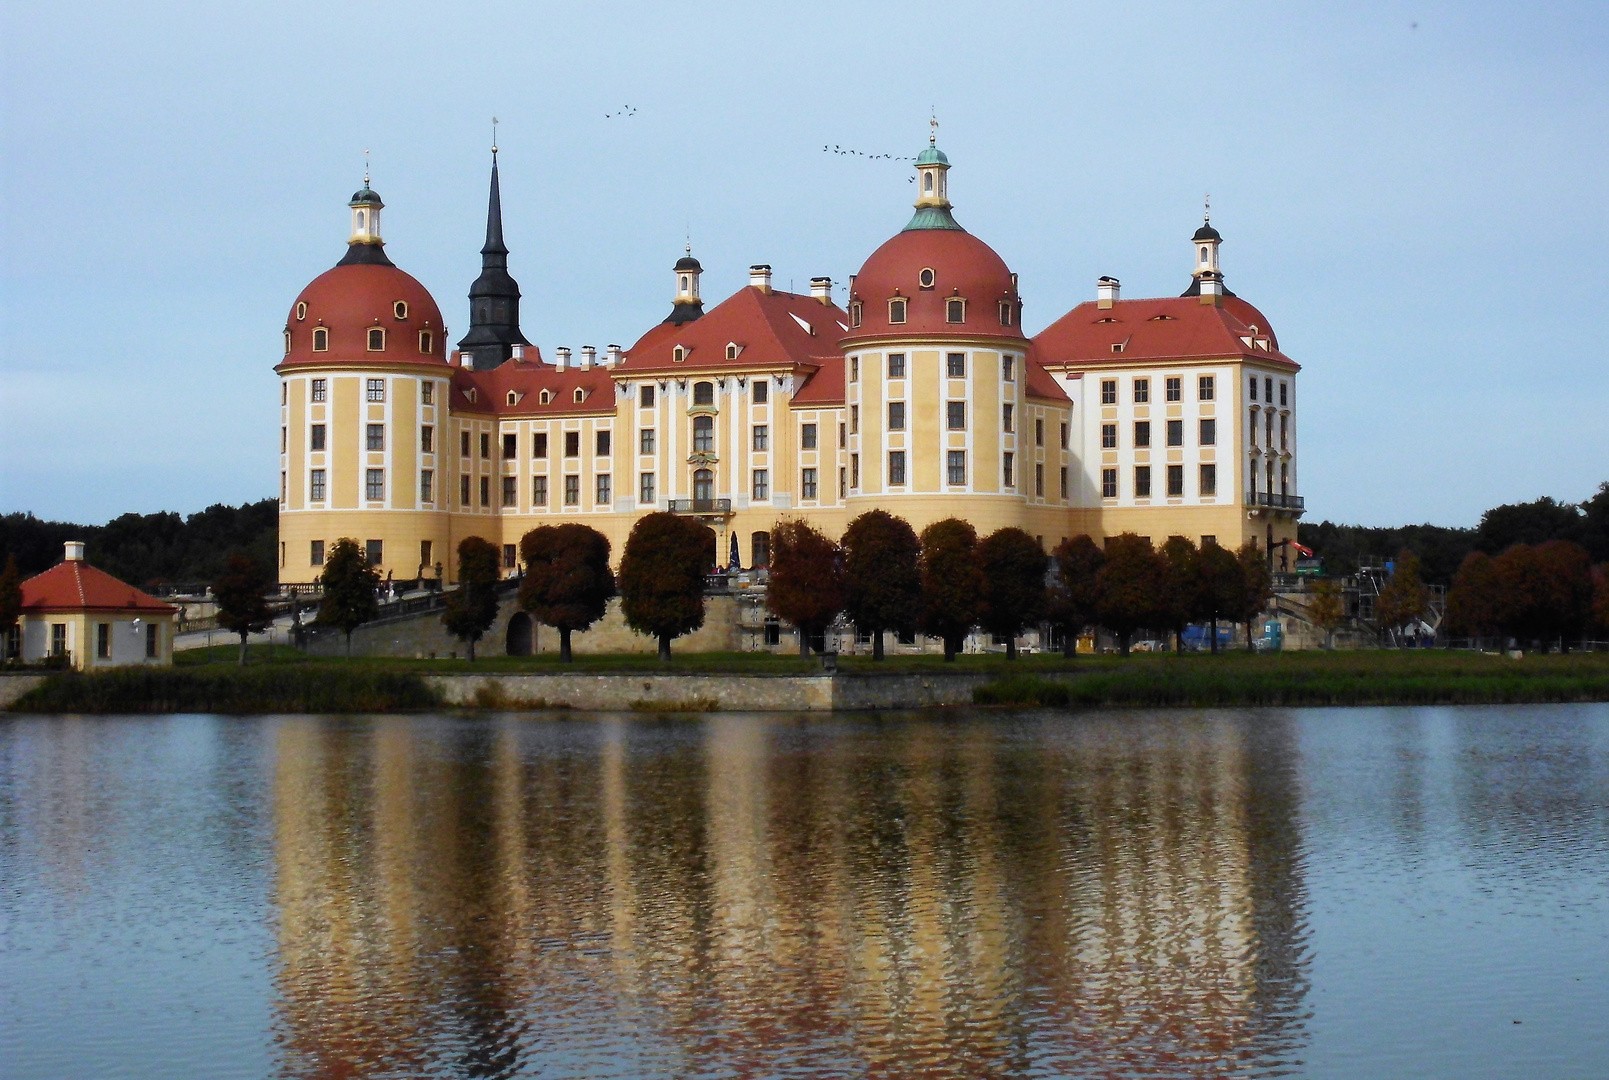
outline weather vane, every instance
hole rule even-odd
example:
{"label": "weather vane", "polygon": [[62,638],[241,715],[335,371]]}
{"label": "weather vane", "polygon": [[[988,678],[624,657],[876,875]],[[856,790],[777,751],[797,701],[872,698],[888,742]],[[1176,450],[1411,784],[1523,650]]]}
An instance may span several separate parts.
{"label": "weather vane", "polygon": [[498,118],[492,117],[492,145],[491,149],[495,159],[498,152],[497,135]]}
{"label": "weather vane", "polygon": [[1204,221],[1210,224],[1210,192],[1204,196]]}
{"label": "weather vane", "polygon": [[370,152],[368,148],[364,149],[365,161],[364,186],[368,188],[370,180],[370,165],[369,158]]}
{"label": "weather vane", "polygon": [[936,134],[940,123],[936,120],[936,108],[930,111],[930,145],[936,145]]}

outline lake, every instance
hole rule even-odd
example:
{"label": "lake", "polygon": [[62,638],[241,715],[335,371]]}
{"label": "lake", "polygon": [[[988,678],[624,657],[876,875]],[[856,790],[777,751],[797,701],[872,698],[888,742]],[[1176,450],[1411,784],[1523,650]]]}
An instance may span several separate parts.
{"label": "lake", "polygon": [[1602,1077],[1609,1074],[1609,705],[1536,707],[671,716],[566,714],[488,716],[0,718],[0,1073],[7,1077],[1174,1077]]}

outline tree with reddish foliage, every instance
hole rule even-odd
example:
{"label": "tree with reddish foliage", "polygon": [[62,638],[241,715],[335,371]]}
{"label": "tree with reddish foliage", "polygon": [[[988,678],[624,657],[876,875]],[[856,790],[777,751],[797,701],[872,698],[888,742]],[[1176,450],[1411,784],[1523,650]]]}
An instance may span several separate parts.
{"label": "tree with reddish foliage", "polygon": [[990,634],[1006,637],[1007,659],[1015,660],[1017,656],[1016,638],[1027,626],[1037,624],[1044,616],[1046,604],[1046,583],[1048,560],[1039,543],[1023,530],[1007,526],[991,534],[978,544],[977,557],[983,573],[984,589],[980,623]]}
{"label": "tree with reddish foliage", "polygon": [[1609,563],[1594,567],[1594,594],[1593,613],[1595,625],[1595,633],[1601,638],[1609,638]]}
{"label": "tree with reddish foliage", "polygon": [[1076,656],[1077,636],[1084,627],[1092,625],[1098,620],[1098,574],[1105,560],[1105,552],[1086,534],[1081,534],[1061,542],[1053,552],[1058,568],[1056,579],[1047,598],[1047,617],[1063,633],[1063,655],[1070,658]]}
{"label": "tree with reddish foliage", "polygon": [[1128,656],[1134,632],[1142,628],[1162,628],[1168,619],[1165,601],[1168,584],[1168,567],[1162,556],[1152,548],[1150,540],[1129,532],[1108,538],[1105,549],[1105,561],[1097,577],[1099,622],[1117,637],[1121,654]]}
{"label": "tree with reddish foliage", "polygon": [[921,597],[920,542],[907,521],[881,510],[870,510],[851,521],[841,541],[844,567],[844,608],[860,633],[872,636],[874,661],[884,659],[884,633],[913,631]]}
{"label": "tree with reddish foliage", "polygon": [[1483,552],[1475,551],[1466,556],[1455,575],[1447,596],[1446,624],[1450,633],[1471,638],[1477,641],[1497,634],[1502,626],[1502,602],[1501,587],[1493,559]]}
{"label": "tree with reddish foliage", "polygon": [[1272,577],[1266,555],[1259,550],[1254,540],[1248,540],[1235,555],[1240,568],[1241,582],[1234,614],[1235,620],[1244,623],[1246,631],[1246,651],[1254,651],[1252,625],[1266,609],[1269,599],[1273,596]]}
{"label": "tree with reddish foliage", "polygon": [[825,632],[844,607],[844,573],[837,548],[825,535],[802,521],[778,522],[771,534],[770,565],[766,596],[767,610],[797,627],[799,635],[799,655],[806,658],[810,653],[810,637]]}
{"label": "tree with reddish foliage", "polygon": [[1166,564],[1168,585],[1164,598],[1163,609],[1166,615],[1166,627],[1173,632],[1175,653],[1183,653],[1182,634],[1200,608],[1200,562],[1198,549],[1187,537],[1174,535],[1165,540],[1160,553]]}
{"label": "tree with reddish foliage", "polygon": [[1241,563],[1234,552],[1213,542],[1203,544],[1197,555],[1197,618],[1208,621],[1211,640],[1210,650],[1214,654],[1219,653],[1218,626],[1220,621],[1237,622],[1243,609],[1245,587],[1245,576]]}
{"label": "tree with reddish foliage", "polygon": [[500,572],[499,552],[494,545],[479,536],[464,537],[458,546],[458,587],[444,596],[445,610],[441,620],[451,634],[466,643],[469,662],[474,662],[476,643],[497,620],[499,606],[497,588]]}
{"label": "tree with reddish foliage", "polygon": [[1572,541],[1554,540],[1539,545],[1535,552],[1544,591],[1540,598],[1542,645],[1545,652],[1555,640],[1563,651],[1568,651],[1571,643],[1584,637],[1593,620],[1594,588],[1590,558],[1585,549]]}
{"label": "tree with reddish foliage", "polygon": [[271,575],[259,562],[243,552],[237,551],[228,556],[224,573],[212,582],[211,589],[217,608],[217,621],[220,628],[239,635],[240,645],[238,663],[244,667],[247,657],[247,646],[249,634],[266,630],[273,620],[265,595],[274,585]]}
{"label": "tree with reddish foliage", "polygon": [[0,663],[11,658],[12,632],[20,617],[22,601],[21,583],[22,579],[15,555],[8,555],[4,570],[0,572]]}
{"label": "tree with reddish foliage", "polygon": [[627,538],[619,575],[623,614],[630,628],[658,639],[658,658],[668,663],[671,659],[671,641],[704,625],[704,592],[707,572],[712,568],[715,538],[712,530],[691,518],[657,511],[640,518]]}
{"label": "tree with reddish foliage", "polygon": [[525,572],[519,593],[519,605],[540,622],[555,628],[560,634],[560,662],[572,663],[572,632],[587,630],[605,615],[608,601],[616,595],[616,582],[609,565],[611,546],[607,538],[595,529],[579,523],[541,526],[523,535],[520,547]]}
{"label": "tree with reddish foliage", "polygon": [[953,661],[963,645],[967,634],[979,618],[984,587],[983,574],[978,562],[976,532],[970,523],[950,517],[930,525],[921,534],[920,576],[922,591],[919,623],[922,630],[943,640],[945,661]]}
{"label": "tree with reddish foliage", "polygon": [[1393,566],[1391,575],[1375,600],[1375,616],[1378,627],[1389,632],[1399,632],[1420,619],[1428,611],[1430,597],[1421,575],[1421,564],[1418,556],[1406,549],[1398,554]]}

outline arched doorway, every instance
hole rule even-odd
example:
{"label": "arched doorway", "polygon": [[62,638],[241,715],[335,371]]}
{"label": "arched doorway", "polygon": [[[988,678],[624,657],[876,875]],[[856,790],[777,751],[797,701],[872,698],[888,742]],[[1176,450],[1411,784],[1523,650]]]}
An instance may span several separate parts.
{"label": "arched doorway", "polygon": [[506,638],[506,654],[512,656],[531,656],[534,649],[535,637],[533,621],[528,613],[522,611],[514,614],[509,621]]}

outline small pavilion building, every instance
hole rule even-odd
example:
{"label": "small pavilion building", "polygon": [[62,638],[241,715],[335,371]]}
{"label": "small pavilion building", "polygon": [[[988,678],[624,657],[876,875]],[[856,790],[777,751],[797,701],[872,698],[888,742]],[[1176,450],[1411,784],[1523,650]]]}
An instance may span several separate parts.
{"label": "small pavilion building", "polygon": [[66,656],[71,667],[84,671],[118,666],[171,664],[176,608],[84,562],[84,543],[73,540],[65,544],[65,560],[47,571],[23,582],[21,612],[17,630],[20,641],[20,657],[28,663],[56,656]]}

